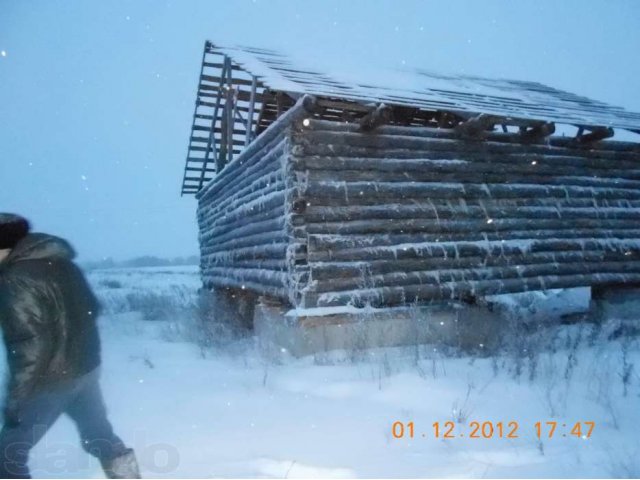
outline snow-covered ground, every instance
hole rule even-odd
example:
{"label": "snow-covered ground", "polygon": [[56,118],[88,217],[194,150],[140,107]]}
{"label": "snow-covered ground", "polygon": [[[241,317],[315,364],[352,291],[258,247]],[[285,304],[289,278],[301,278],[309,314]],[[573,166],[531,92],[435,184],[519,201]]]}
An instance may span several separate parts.
{"label": "snow-covered ground", "polygon": [[[531,335],[532,341],[513,340],[522,357],[511,353],[483,358],[446,354],[433,347],[379,349],[355,356],[349,351],[274,362],[263,359],[250,338],[219,349],[204,351],[183,339],[186,333],[177,327],[199,284],[196,268],[186,267],[91,272],[89,276],[107,309],[100,321],[103,344],[103,386],[112,421],[119,435],[135,448],[145,477],[640,477],[640,350],[637,336],[621,335],[620,324],[613,318],[597,332],[589,325],[570,325]],[[80,449],[74,426],[63,417],[32,452],[32,475],[42,477],[102,477],[98,463]],[[503,437],[513,429],[509,422],[518,422],[517,438],[469,438],[473,422],[493,422],[495,432],[503,421]],[[569,432],[576,422],[596,422],[589,438],[576,437]],[[454,438],[434,438],[434,422],[439,422],[442,436],[447,421],[455,421]],[[393,438],[393,422],[404,422],[405,438]],[[148,310],[153,302],[159,302],[170,316]],[[545,345],[547,353],[523,352],[534,345]],[[548,438],[548,421],[558,422],[553,438]],[[543,439],[536,438],[535,422],[543,422]],[[127,311],[127,300],[147,313]],[[408,438],[409,422],[413,422],[414,438]],[[582,423],[583,437],[590,425]]]}

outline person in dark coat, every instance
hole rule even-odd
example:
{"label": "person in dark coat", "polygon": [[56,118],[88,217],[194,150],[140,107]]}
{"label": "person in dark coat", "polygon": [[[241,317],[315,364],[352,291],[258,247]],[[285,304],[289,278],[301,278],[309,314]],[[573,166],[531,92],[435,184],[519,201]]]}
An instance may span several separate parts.
{"label": "person in dark coat", "polygon": [[84,449],[99,459],[108,478],[140,478],[134,452],[115,435],[108,419],[98,380],[98,368],[100,364],[100,343],[96,320],[100,307],[82,272],[72,261],[75,254],[69,243],[58,237],[40,233],[30,233],[29,222],[20,216],[0,213],[0,322],[6,347],[9,377],[4,410],[4,424],[0,434],[0,478],[30,478],[27,464],[29,452],[62,413],[69,415],[77,426]]}

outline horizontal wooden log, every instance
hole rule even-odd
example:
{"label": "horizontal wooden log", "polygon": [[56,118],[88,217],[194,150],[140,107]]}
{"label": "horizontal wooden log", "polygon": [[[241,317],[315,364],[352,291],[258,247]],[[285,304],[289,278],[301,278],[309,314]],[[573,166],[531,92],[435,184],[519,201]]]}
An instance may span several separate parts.
{"label": "horizontal wooden log", "polygon": [[404,304],[446,300],[465,300],[479,296],[560,288],[571,288],[585,286],[595,286],[611,284],[640,284],[640,273],[631,273],[604,272],[596,274],[518,278],[512,279],[441,283],[440,285],[415,285],[400,287],[389,287],[377,289],[367,289],[344,292],[333,292],[320,294],[314,293],[305,294],[302,301],[305,307],[319,307],[353,305],[357,307],[362,307],[369,305],[376,307],[390,306]]}
{"label": "horizontal wooden log", "polygon": [[[322,131],[307,131],[302,134],[296,133],[292,135],[292,141],[308,154],[323,154],[319,146],[327,147],[331,155],[341,156],[343,152],[356,151],[360,149],[382,152],[398,149],[413,151],[440,152],[440,151],[506,154],[511,153],[522,153],[558,155],[575,154],[579,150],[544,145],[530,144],[524,145],[487,141],[464,141],[457,139],[394,135],[387,135],[375,132],[371,134]],[[629,161],[636,162],[636,169],[640,159],[636,152],[587,149],[581,149],[580,156],[591,158],[603,158],[619,161]],[[396,158],[396,155],[384,155],[388,158]],[[343,155],[347,156],[369,156],[367,155]]]}
{"label": "horizontal wooden log", "polygon": [[[537,240],[524,239],[489,241],[425,242],[421,243],[410,243],[385,246],[354,248],[349,248],[333,251],[328,255],[330,260],[365,261],[383,260],[394,261],[401,259],[430,258],[456,258],[470,256],[504,256],[536,252],[587,251],[619,251],[625,253],[629,251],[634,252],[640,250],[640,242],[637,238],[631,239],[610,239],[576,238],[562,239],[550,238]],[[310,261],[322,261],[325,257],[323,253],[312,249],[308,252]]]}
{"label": "horizontal wooden log", "polygon": [[201,249],[206,249],[207,253],[222,253],[226,251],[230,251],[234,249],[248,247],[256,247],[264,245],[269,245],[275,243],[285,243],[289,239],[286,233],[283,229],[279,228],[277,230],[271,231],[261,232],[253,234],[243,235],[240,237],[233,236],[227,240],[221,241],[214,236],[207,239],[208,240],[201,239]]}
{"label": "horizontal wooden log", "polygon": [[246,260],[231,262],[225,262],[224,265],[229,268],[252,269],[260,269],[282,271],[288,271],[288,264],[284,258],[282,259],[262,259]]}
{"label": "horizontal wooden log", "polygon": [[281,171],[275,171],[267,172],[262,176],[243,186],[238,190],[225,197],[221,197],[215,202],[209,202],[205,205],[199,205],[198,210],[198,217],[202,220],[210,221],[210,219],[232,213],[242,208],[242,206],[258,200],[262,198],[266,200],[272,196],[277,196],[279,192],[284,191],[284,182],[282,178]]}
{"label": "horizontal wooden log", "polygon": [[[274,143],[271,147],[267,146],[262,150],[258,151],[253,157],[248,157],[232,171],[228,171],[226,168],[215,177],[208,185],[208,196],[200,197],[199,204],[205,204],[211,199],[222,198],[239,189],[257,177],[262,176],[269,172],[276,170],[280,167],[280,159],[284,151],[284,141],[281,137],[274,139]],[[242,175],[237,174],[241,171]]]}
{"label": "horizontal wooden log", "polygon": [[201,238],[200,245],[200,249],[211,253],[216,252],[222,253],[243,247],[258,247],[277,243],[286,242],[288,238],[283,228],[275,222],[272,227],[267,226],[257,229],[255,228],[251,231],[241,236],[237,236],[232,234],[227,235],[223,238],[214,236],[210,236],[206,238]]}
{"label": "horizontal wooden log", "polygon": [[[315,143],[298,140],[291,148],[292,155],[297,158],[323,156],[329,156],[351,158],[408,159],[432,159],[436,158],[445,159],[459,159],[499,157],[505,155],[515,155],[519,154],[523,156],[540,155],[562,156],[557,152],[551,152],[539,151],[535,152],[525,151],[487,151],[470,149],[464,153],[458,150],[435,150],[423,149],[391,148],[381,148]],[[595,162],[585,164],[596,169],[601,160],[611,160],[611,159],[593,154],[586,158],[599,160]],[[624,163],[632,162],[633,158],[613,159],[624,164],[616,163],[611,168],[625,168]],[[636,163],[632,169],[637,169]],[[569,160],[570,156],[565,158]]]}
{"label": "horizontal wooden log", "polygon": [[357,279],[364,281],[372,275],[378,275],[418,271],[453,269],[473,269],[525,265],[565,263],[618,261],[622,259],[638,261],[638,255],[628,256],[621,252],[582,250],[574,251],[521,253],[497,256],[470,256],[449,258],[437,257],[424,257],[412,259],[361,261],[331,261],[309,262],[309,268],[312,281],[326,282],[338,279]]}
{"label": "horizontal wooden log", "polygon": [[263,220],[269,218],[273,218],[276,216],[283,216],[285,211],[284,199],[284,191],[276,191],[263,201],[261,197],[253,201],[242,205],[229,211],[218,212],[202,217],[211,221],[214,226],[222,226],[243,220],[247,223],[257,219]]}
{"label": "horizontal wooden log", "polygon": [[336,222],[311,223],[306,225],[306,233],[311,234],[375,234],[419,232],[434,233],[447,233],[485,231],[490,232],[516,230],[525,230],[575,228],[632,229],[636,229],[638,225],[638,220],[622,219],[597,219],[573,218],[567,226],[567,219],[522,218],[497,218],[488,220],[468,219],[463,220],[441,219],[437,221],[430,219],[403,219],[399,220],[377,219]]}
{"label": "horizontal wooden log", "polygon": [[[241,191],[237,192],[228,198],[220,199],[218,204],[212,203],[198,208],[198,217],[200,221],[215,222],[221,221],[225,219],[229,219],[234,215],[238,216],[244,213],[250,214],[262,211],[267,211],[284,205],[284,183],[278,179],[277,173],[272,173],[263,178],[258,180],[255,185],[249,185]],[[226,202],[224,205],[220,204]]]}
{"label": "horizontal wooden log", "polygon": [[[386,125],[377,128],[376,133],[385,135],[418,136],[429,138],[456,138],[456,132],[452,129],[440,128],[400,126],[394,125]],[[302,130],[321,130],[343,133],[357,133],[360,126],[356,123],[336,122],[310,118]],[[616,141],[603,141],[589,147],[589,149],[634,152],[640,153],[640,144],[636,142]],[[580,151],[586,148],[572,137],[552,136],[539,143]],[[517,133],[496,132],[487,132],[486,140],[491,141],[509,143],[521,143],[522,137]]]}
{"label": "horizontal wooden log", "polygon": [[[621,165],[605,159],[521,153],[509,154],[485,154],[469,152],[462,155],[457,152],[419,152],[408,157],[348,157],[331,155],[327,156],[316,155],[312,156],[291,156],[291,162],[297,170],[325,170],[330,171],[349,170],[398,173],[425,172],[456,172],[463,168],[467,171],[494,173],[499,169],[506,169],[510,172],[525,174],[553,174],[569,176],[578,175],[618,178],[640,179],[640,170],[637,164],[628,162]],[[341,174],[336,172],[335,178],[339,178]]]}
{"label": "horizontal wooden log", "polygon": [[226,278],[240,282],[246,282],[257,283],[277,287],[284,287],[287,283],[287,273],[282,271],[262,269],[252,268],[232,268],[225,266],[208,266],[203,272],[203,277],[215,277]]}
{"label": "horizontal wooden log", "polygon": [[[310,262],[329,261],[338,255],[348,256],[352,250],[372,249],[378,247],[389,247],[408,248],[407,244],[420,244],[426,242],[470,242],[487,241],[500,242],[510,240],[525,240],[530,241],[550,239],[574,239],[629,240],[640,241],[640,229],[614,230],[597,228],[585,229],[566,228],[562,230],[547,230],[543,229],[529,230],[513,230],[502,232],[470,232],[439,234],[411,233],[399,234],[371,235],[367,234],[359,235],[341,235],[337,234],[323,235],[308,235],[308,258]],[[345,253],[340,252],[347,249]]]}
{"label": "horizontal wooden log", "polygon": [[305,172],[307,182],[328,182],[333,181],[356,182],[441,182],[448,183],[455,182],[465,184],[481,184],[485,183],[561,185],[606,188],[615,188],[640,190],[640,180],[629,179],[622,177],[610,177],[575,175],[561,175],[556,172],[543,175],[538,172],[531,172],[524,174],[514,172],[506,165],[504,169],[496,170],[496,165],[492,165],[492,171],[487,168],[484,172],[474,171],[473,165],[469,166],[463,164],[450,169],[447,173],[431,170],[394,172],[383,172],[368,170],[342,170],[338,173],[334,170],[311,170]]}
{"label": "horizontal wooden log", "polygon": [[220,218],[216,219],[211,228],[215,235],[222,234],[227,230],[231,229],[231,230],[259,222],[269,221],[279,219],[284,219],[284,206],[279,206],[267,211],[256,211],[246,215],[237,215],[224,222],[221,220],[227,220],[228,217]]}
{"label": "horizontal wooden log", "polygon": [[289,298],[287,289],[283,287],[275,287],[255,282],[246,282],[235,280],[231,278],[214,276],[203,275],[202,280],[205,288],[224,287],[232,287],[250,290],[259,294],[284,300],[288,302]]}
{"label": "horizontal wooden log", "polygon": [[284,259],[286,254],[288,243],[282,243],[264,244],[257,246],[238,248],[218,253],[205,246],[201,248],[201,254],[204,261],[212,263],[221,264],[238,261],[258,259]]}
{"label": "horizontal wooden log", "polygon": [[[235,175],[234,179],[230,180],[217,191],[209,197],[213,202],[217,199],[225,198],[240,190],[245,186],[251,183],[257,179],[273,172],[282,172],[281,159],[284,152],[283,144],[279,144],[276,148],[258,159],[255,163],[248,165],[246,169],[240,174]],[[215,176],[213,181],[218,181]]]}
{"label": "horizontal wooden log", "polygon": [[421,200],[409,198],[390,199],[386,204],[382,198],[373,203],[362,202],[362,198],[357,200],[362,203],[353,205],[341,196],[329,198],[318,198],[300,197],[298,201],[304,201],[304,211],[308,211],[310,207],[317,208],[353,208],[357,209],[366,206],[385,208],[386,205],[393,209],[396,205],[432,205],[436,207],[447,207],[451,208],[458,207],[511,208],[527,207],[572,208],[640,208],[640,200],[616,199],[572,198],[504,198],[428,198]]}
{"label": "horizontal wooden log", "polygon": [[[220,243],[224,237],[240,229],[248,227],[252,225],[263,225],[265,226],[278,225],[278,227],[267,231],[276,231],[282,234],[285,230],[285,218],[283,214],[283,208],[279,207],[268,212],[259,212],[249,217],[244,218],[240,217],[235,221],[227,223],[223,225],[215,224],[209,229],[207,241],[216,243]],[[234,234],[231,239],[240,237]]]}
{"label": "horizontal wooden log", "polygon": [[199,208],[199,218],[208,221],[212,216],[216,216],[221,212],[232,212],[242,205],[256,200],[262,197],[279,192],[284,191],[284,183],[281,178],[281,172],[276,171],[259,178],[228,197],[222,198],[215,203]]}
{"label": "horizontal wooden log", "polygon": [[382,206],[373,205],[338,207],[308,206],[304,213],[299,215],[307,223],[344,222],[360,220],[380,220],[427,219],[439,220],[446,219],[496,219],[500,218],[547,219],[574,219],[578,218],[595,219],[633,219],[640,220],[640,208],[595,208],[591,207],[583,208],[534,207],[524,206],[512,207],[480,206],[448,206],[420,203],[411,205],[401,204],[386,204]]}
{"label": "horizontal wooden log", "polygon": [[240,238],[246,235],[271,232],[283,232],[285,227],[285,221],[284,217],[275,217],[277,218],[261,221],[257,221],[249,223],[225,226],[224,228],[215,228],[210,231],[200,233],[201,243],[220,243]]}
{"label": "horizontal wooden log", "polygon": [[442,283],[475,281],[486,280],[559,275],[592,274],[601,272],[620,273],[640,273],[640,261],[628,261],[623,260],[615,262],[609,261],[592,262],[580,261],[573,263],[558,262],[554,263],[532,264],[474,268],[450,269],[440,269],[424,271],[411,271],[366,275],[361,278],[338,278],[314,281],[307,291],[320,292],[335,292],[343,290],[352,290],[360,288],[376,288],[422,284],[427,285],[438,285]]}
{"label": "horizontal wooden log", "polygon": [[317,182],[308,184],[302,195],[309,198],[321,198],[332,197],[340,195],[357,203],[359,197],[386,200],[396,198],[446,198],[450,199],[469,198],[576,198],[621,199],[636,200],[640,199],[640,190],[634,190],[606,187],[608,188],[548,185],[489,183],[481,184],[447,183],[434,182],[424,183],[400,182],[348,182],[332,181],[330,182]]}
{"label": "horizontal wooden log", "polygon": [[[313,102],[313,97],[306,95],[298,100],[295,105],[282,115],[255,139],[234,159],[230,163],[226,165],[224,170],[219,174],[229,176],[240,171],[245,161],[249,159],[272,142],[279,141],[278,137],[284,132],[289,124],[307,116],[309,113],[309,107]],[[197,195],[197,199],[204,199],[210,195],[214,195],[222,183],[213,181],[206,185]]]}
{"label": "horizontal wooden log", "polygon": [[206,209],[202,208],[198,208],[198,218],[202,220],[208,219],[222,215],[226,213],[232,213],[241,210],[243,205],[250,204],[257,201],[265,200],[273,196],[280,197],[286,193],[283,182],[277,181],[277,174],[271,174],[276,176],[270,176],[260,179],[241,191],[228,198],[221,200],[218,205],[209,205]]}
{"label": "horizontal wooden log", "polygon": [[297,190],[295,200],[299,202],[303,202],[306,207],[314,206],[319,207],[348,207],[369,206],[396,205],[411,205],[428,203],[437,206],[443,206],[456,205],[461,207],[472,206],[492,205],[497,208],[506,207],[544,206],[586,208],[590,206],[597,208],[637,208],[640,204],[640,199],[611,198],[539,197],[509,197],[463,198],[449,197],[443,198],[424,196],[420,197],[410,196],[390,198],[378,198],[371,196],[360,195],[356,198],[341,195],[316,197],[312,198]]}

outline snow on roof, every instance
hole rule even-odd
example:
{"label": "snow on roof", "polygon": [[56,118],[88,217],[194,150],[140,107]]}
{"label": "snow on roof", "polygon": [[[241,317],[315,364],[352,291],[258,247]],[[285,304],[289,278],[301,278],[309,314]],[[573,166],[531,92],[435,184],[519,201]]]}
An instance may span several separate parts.
{"label": "snow on roof", "polygon": [[358,110],[363,116],[372,104],[383,103],[388,106],[409,107],[417,112],[419,126],[426,121],[419,115],[447,112],[456,118],[464,119],[483,114],[500,119],[500,123],[514,125],[547,122],[579,126],[580,130],[601,127],[624,129],[640,134],[640,114],[532,82],[484,78],[472,76],[439,74],[420,69],[359,71],[350,74],[314,71],[275,51],[243,46],[223,47],[206,41],[182,186],[182,194],[195,194],[219,171],[277,119],[305,93],[324,100],[330,106],[321,114],[328,120],[342,119],[341,110]]}
{"label": "snow on roof", "polygon": [[482,113],[519,119],[538,120],[586,126],[602,126],[640,131],[640,113],[633,113],[620,108],[534,82],[499,79],[492,79],[462,75],[445,75],[421,69],[384,71],[381,75],[361,79],[318,72],[296,63],[285,55],[269,50],[237,46],[212,46],[214,50],[231,58],[232,62],[256,77],[265,86],[273,90],[299,94],[310,94],[320,97],[331,97],[364,103],[383,102],[388,104],[461,113],[477,114]]}

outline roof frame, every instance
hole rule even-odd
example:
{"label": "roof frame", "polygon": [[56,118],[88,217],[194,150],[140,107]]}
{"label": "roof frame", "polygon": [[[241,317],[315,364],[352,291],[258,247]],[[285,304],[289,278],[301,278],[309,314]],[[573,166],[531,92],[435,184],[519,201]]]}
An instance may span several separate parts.
{"label": "roof frame", "polygon": [[371,130],[385,123],[412,126],[425,126],[456,129],[462,139],[479,140],[497,127],[508,133],[508,126],[518,127],[520,142],[541,142],[554,132],[556,122],[577,126],[576,144],[589,144],[612,136],[614,127],[640,134],[640,114],[529,81],[494,80],[477,77],[441,75],[421,70],[402,73],[418,84],[424,79],[425,88],[406,87],[399,88],[376,84],[370,78],[363,82],[345,82],[327,74],[297,67],[287,56],[270,50],[247,47],[221,47],[207,40],[203,53],[196,101],[181,194],[195,194],[299,99],[307,93],[317,98],[317,110],[314,117],[332,120],[359,122],[363,130]]}

